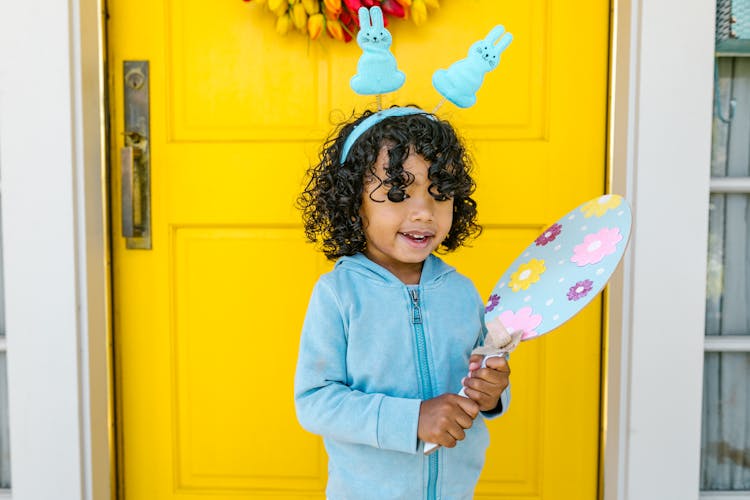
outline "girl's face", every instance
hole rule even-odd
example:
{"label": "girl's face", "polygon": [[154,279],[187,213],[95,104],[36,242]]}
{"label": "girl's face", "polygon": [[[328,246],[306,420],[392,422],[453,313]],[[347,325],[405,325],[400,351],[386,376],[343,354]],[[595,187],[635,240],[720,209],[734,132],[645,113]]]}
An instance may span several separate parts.
{"label": "girl's face", "polygon": [[[387,196],[389,187],[382,185],[374,191],[380,180],[373,177],[365,180],[360,214],[363,220],[366,243],[365,255],[371,260],[387,269],[406,284],[418,284],[423,262],[440,244],[447,236],[452,225],[453,209],[453,198],[442,201],[435,200],[428,191],[431,182],[428,177],[428,163],[419,155],[412,153],[407,158],[403,165],[404,170],[414,175],[414,181],[406,189],[407,198],[400,202],[391,202]],[[388,164],[388,150],[385,146],[380,149],[375,166],[375,174],[381,179],[387,178],[385,170]]]}

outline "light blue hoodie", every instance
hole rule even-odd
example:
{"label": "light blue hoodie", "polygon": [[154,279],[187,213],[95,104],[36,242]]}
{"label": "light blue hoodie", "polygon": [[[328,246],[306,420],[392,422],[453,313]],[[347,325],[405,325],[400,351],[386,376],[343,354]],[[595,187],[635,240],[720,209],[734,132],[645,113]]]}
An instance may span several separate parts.
{"label": "light blue hoodie", "polygon": [[[424,444],[416,438],[420,402],[448,392],[455,393],[461,389],[461,380],[467,374],[470,351],[483,340],[485,329],[483,323],[484,305],[472,282],[433,254],[424,262],[419,285],[406,285],[388,271],[361,254],[339,258],[333,271],[320,277],[312,294],[303,328],[295,382],[295,397],[297,416],[302,426],[309,431],[323,436],[329,459],[327,494],[329,500],[367,500],[470,499],[482,468],[489,439],[484,417],[478,417],[455,448],[443,448],[426,458],[422,452]],[[502,395],[498,409],[482,415],[491,417],[498,416],[508,408],[510,395],[507,389]]]}

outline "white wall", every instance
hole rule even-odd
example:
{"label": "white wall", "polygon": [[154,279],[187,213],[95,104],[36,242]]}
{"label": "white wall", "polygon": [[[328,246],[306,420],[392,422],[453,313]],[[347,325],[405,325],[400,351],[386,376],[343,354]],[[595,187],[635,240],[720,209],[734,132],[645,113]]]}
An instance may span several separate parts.
{"label": "white wall", "polygon": [[0,6],[0,171],[2,202],[10,419],[12,499],[17,500],[73,500],[109,497],[107,335],[106,320],[107,294],[101,134],[99,2],[95,0],[1,2]]}
{"label": "white wall", "polygon": [[623,193],[634,203],[634,225],[629,254],[614,296],[610,350],[604,485],[606,500],[698,499],[707,227],[708,212],[715,2],[692,0],[631,0],[617,3],[617,20],[612,128],[613,190]]}

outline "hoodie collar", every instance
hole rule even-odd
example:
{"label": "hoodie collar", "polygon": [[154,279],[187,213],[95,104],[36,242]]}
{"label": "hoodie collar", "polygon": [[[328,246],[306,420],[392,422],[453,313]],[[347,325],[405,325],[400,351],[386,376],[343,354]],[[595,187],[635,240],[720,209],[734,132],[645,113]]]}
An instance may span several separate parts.
{"label": "hoodie collar", "polygon": [[[372,261],[360,252],[352,256],[344,256],[339,258],[335,265],[336,268],[340,267],[352,271],[379,282],[393,286],[407,286],[388,270]],[[433,283],[439,279],[444,275],[455,271],[455,268],[445,263],[438,257],[431,254],[424,262],[421,274],[419,285],[424,287]]]}

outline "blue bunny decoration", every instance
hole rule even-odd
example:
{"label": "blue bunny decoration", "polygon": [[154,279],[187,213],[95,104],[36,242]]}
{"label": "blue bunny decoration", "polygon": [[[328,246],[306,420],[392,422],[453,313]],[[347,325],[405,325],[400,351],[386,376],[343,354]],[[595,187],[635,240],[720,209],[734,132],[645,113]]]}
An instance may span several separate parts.
{"label": "blue bunny decoration", "polygon": [[375,6],[368,10],[366,7],[361,7],[358,12],[360,25],[360,30],[357,36],[357,42],[363,51],[357,65],[357,74],[351,78],[350,86],[356,93],[364,95],[373,95],[395,91],[405,83],[405,74],[397,69],[396,59],[389,49],[392,42],[391,35],[384,25],[383,15],[380,7]]}
{"label": "blue bunny decoration", "polygon": [[472,44],[467,57],[456,62],[447,69],[437,70],[433,75],[433,85],[442,96],[461,108],[468,108],[476,103],[476,93],[482,85],[484,75],[498,65],[501,53],[506,49],[513,39],[512,35],[508,33],[503,36],[505,30],[503,26],[499,25],[492,29],[485,38]]}

